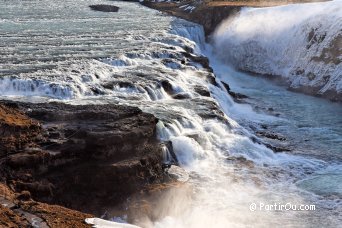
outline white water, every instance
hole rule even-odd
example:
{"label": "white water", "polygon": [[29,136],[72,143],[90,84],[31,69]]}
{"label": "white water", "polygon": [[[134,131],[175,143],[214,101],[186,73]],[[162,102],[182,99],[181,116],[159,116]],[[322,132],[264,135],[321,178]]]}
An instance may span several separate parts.
{"label": "white water", "polygon": [[216,52],[226,63],[232,64],[238,69],[251,72],[275,76],[280,76],[289,83],[290,87],[295,88],[303,88],[304,91],[311,91],[307,87],[315,91],[314,94],[324,94],[330,91],[334,91],[341,94],[342,88],[342,1],[336,0],[331,2],[303,4],[297,4],[284,6],[264,8],[246,8],[236,17],[228,19],[218,28],[214,36],[214,40]]}
{"label": "white water", "polygon": [[[258,126],[261,122],[270,124],[285,117],[292,123],[291,116],[277,117],[255,112],[250,105],[236,104],[223,88],[211,85],[204,79],[208,72],[195,63],[182,64],[185,59],[180,53],[187,46],[198,52],[204,52],[203,32],[200,26],[177,19],[163,16],[156,12],[132,3],[114,2],[121,8],[118,14],[108,14],[89,10],[86,5],[103,1],[63,1],[63,4],[45,0],[46,4],[36,1],[16,1],[12,4],[0,5],[1,24],[0,51],[6,54],[1,56],[1,75],[0,94],[2,98],[29,101],[47,101],[54,99],[74,104],[105,104],[112,103],[139,106],[143,111],[152,113],[161,119],[157,126],[160,139],[164,141],[171,141],[180,164],[189,172],[190,178],[186,187],[168,190],[154,211],[158,215],[156,220],[146,217],[135,218],[135,225],[147,227],[242,227],[299,226],[310,227],[311,225],[337,227],[340,223],[341,203],[339,195],[331,192],[327,193],[328,197],[323,197],[303,189],[310,189],[310,181],[328,170],[336,170],[337,165],[330,161],[320,160],[305,153],[294,155],[283,153],[275,153],[261,144],[253,142],[254,135],[247,125]],[[257,211],[252,213],[249,208],[250,204],[261,202],[268,204],[277,203],[308,204],[316,204],[319,210],[308,212],[288,211],[278,212]],[[187,94],[191,99],[179,100],[173,99],[161,86],[161,80],[168,80],[172,86],[175,93]],[[212,97],[205,97],[196,92],[197,87],[210,89]],[[313,99],[312,106],[332,108],[330,103],[321,104]],[[322,119],[305,119],[309,124],[320,120],[319,125],[326,125]],[[215,70],[221,79],[225,77],[221,69],[215,65]],[[33,48],[31,42],[33,34],[38,48]],[[301,183],[304,187],[297,187],[297,181],[306,181]],[[221,109],[225,114],[218,113],[215,109]],[[284,90],[281,94],[288,96],[288,92]],[[213,64],[222,65],[213,59]],[[16,8],[19,3],[26,6]],[[250,120],[244,127],[245,120]],[[231,77],[236,72],[231,71]]]}

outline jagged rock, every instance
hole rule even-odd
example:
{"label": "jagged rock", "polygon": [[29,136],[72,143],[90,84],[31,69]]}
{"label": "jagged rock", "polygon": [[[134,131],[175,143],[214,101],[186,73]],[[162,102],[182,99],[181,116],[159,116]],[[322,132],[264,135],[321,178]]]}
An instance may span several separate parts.
{"label": "jagged rock", "polygon": [[208,89],[208,88],[200,86],[195,86],[194,88],[195,92],[203,96],[210,97],[210,93]]}
{"label": "jagged rock", "polygon": [[208,74],[206,77],[208,83],[209,83],[217,87],[219,87],[218,83],[216,81],[215,75],[213,74]]}
{"label": "jagged rock", "polygon": [[249,97],[243,94],[231,91],[230,86],[226,83],[222,81],[221,82],[225,88],[228,94],[233,97],[235,101],[240,102],[242,98],[243,99],[247,98]]}
{"label": "jagged rock", "polygon": [[285,141],[286,139],[286,138],[278,134],[270,132],[259,131],[255,133],[259,136],[265,137],[267,138],[281,141]]}
{"label": "jagged rock", "polygon": [[209,60],[207,57],[203,56],[198,56],[191,53],[193,52],[182,52],[183,55],[192,61],[196,63],[197,63],[201,64],[203,68],[207,69],[209,72],[213,72],[213,69],[210,67]]}

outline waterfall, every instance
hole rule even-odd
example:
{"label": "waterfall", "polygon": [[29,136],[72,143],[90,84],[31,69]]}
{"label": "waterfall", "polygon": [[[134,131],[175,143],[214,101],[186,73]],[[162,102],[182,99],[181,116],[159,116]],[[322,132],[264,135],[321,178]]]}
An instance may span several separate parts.
{"label": "waterfall", "polygon": [[342,94],[342,64],[341,59],[342,29],[342,1],[336,0],[329,2],[302,4],[295,4],[283,6],[263,8],[244,8],[239,15],[233,18],[229,18],[220,25],[213,37],[214,47],[215,51],[220,58],[240,70],[266,75],[279,76],[283,78],[292,88],[313,94],[323,94],[333,93]]}

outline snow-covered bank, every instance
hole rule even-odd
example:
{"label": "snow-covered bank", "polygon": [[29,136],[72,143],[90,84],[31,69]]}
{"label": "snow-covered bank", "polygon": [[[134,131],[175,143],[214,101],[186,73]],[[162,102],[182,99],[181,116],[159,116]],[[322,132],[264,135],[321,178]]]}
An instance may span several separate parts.
{"label": "snow-covered bank", "polygon": [[266,8],[244,8],[238,16],[223,22],[214,34],[214,44],[216,53],[227,63],[232,64],[240,70],[272,76],[280,76],[289,84],[290,88],[314,95],[320,95],[333,100],[342,100],[342,25],[342,1],[338,0],[330,2],[321,3],[299,4]]}

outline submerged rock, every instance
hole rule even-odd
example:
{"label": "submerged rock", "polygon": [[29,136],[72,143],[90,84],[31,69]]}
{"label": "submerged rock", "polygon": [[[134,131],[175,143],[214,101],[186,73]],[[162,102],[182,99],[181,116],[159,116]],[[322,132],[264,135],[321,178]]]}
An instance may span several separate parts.
{"label": "submerged rock", "polygon": [[91,5],[89,6],[92,10],[106,12],[118,12],[119,8],[119,7],[112,5],[98,4],[100,5]]}
{"label": "submerged rock", "polygon": [[178,93],[172,96],[172,98],[181,100],[185,99],[189,99],[192,97],[187,93],[186,93],[182,92],[184,93]]}
{"label": "submerged rock", "polygon": [[284,141],[287,139],[283,136],[272,132],[260,131],[259,131],[255,133],[259,136],[265,137],[271,139],[282,141]]}

